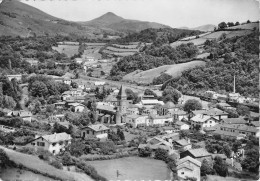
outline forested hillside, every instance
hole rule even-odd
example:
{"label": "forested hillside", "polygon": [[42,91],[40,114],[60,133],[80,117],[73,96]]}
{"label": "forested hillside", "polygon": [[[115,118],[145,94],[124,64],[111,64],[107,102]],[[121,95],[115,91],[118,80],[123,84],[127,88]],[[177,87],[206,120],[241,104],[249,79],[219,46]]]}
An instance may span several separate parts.
{"label": "forested hillside", "polygon": [[258,56],[259,54],[259,33],[256,31],[248,35],[240,37],[227,38],[220,42],[218,42],[215,40],[207,40],[204,46],[205,50],[210,53],[210,60],[204,68],[197,68],[190,70],[184,72],[181,77],[177,78],[171,80],[166,82],[164,86],[170,85],[185,93],[196,92],[206,90],[212,90],[225,93],[226,92],[232,92],[233,88],[233,76],[236,75],[236,91],[243,95],[247,96],[251,96],[258,97],[259,83],[259,70],[258,72],[259,62]]}

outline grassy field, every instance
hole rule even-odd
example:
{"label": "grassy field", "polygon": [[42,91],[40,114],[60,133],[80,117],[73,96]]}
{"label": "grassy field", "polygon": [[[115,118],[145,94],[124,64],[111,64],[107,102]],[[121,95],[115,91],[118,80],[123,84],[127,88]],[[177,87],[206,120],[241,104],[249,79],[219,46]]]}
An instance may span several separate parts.
{"label": "grassy field", "polygon": [[63,53],[67,55],[68,57],[72,57],[74,54],[78,54],[78,52],[79,46],[75,45],[58,45],[58,47],[54,47],[53,45],[52,49],[53,49],[59,52],[59,53]]}
{"label": "grassy field", "polygon": [[136,49],[138,45],[133,44],[135,45],[122,45],[118,44],[114,44],[112,45],[119,48],[132,49]]}
{"label": "grassy field", "polygon": [[188,69],[193,68],[197,66],[204,66],[206,62],[202,61],[191,61],[193,62],[181,63],[183,64],[166,65],[162,66],[152,69],[144,71],[142,71],[138,73],[138,71],[128,74],[123,77],[123,80],[134,81],[138,83],[152,83],[152,82],[154,78],[159,76],[163,73],[169,74],[170,75],[174,77],[180,76],[182,73],[184,71]]}
{"label": "grassy field", "polygon": [[107,47],[106,49],[111,51],[118,52],[138,52],[138,49],[129,49],[121,48]]}
{"label": "grassy field", "polygon": [[4,150],[6,152],[10,159],[11,160],[18,164],[22,164],[24,166],[29,169],[38,171],[39,173],[43,174],[47,173],[48,175],[57,177],[63,180],[88,181],[92,181],[93,179],[88,176],[88,175],[80,173],[65,171],[57,169],[35,156],[25,154],[14,151],[1,146],[0,147],[0,148]]}
{"label": "grassy field", "polygon": [[88,47],[85,49],[82,57],[86,56],[93,57],[96,59],[101,59],[102,56],[101,55],[99,52],[99,51],[101,47],[99,46],[92,46]]}
{"label": "grassy field", "polygon": [[120,53],[111,51],[106,49],[107,50],[103,50],[103,52],[109,54],[119,56],[123,56],[121,57],[132,55],[136,53],[134,52],[124,52]]}
{"label": "grassy field", "polygon": [[55,180],[45,176],[38,174],[36,174],[30,171],[28,171],[21,169],[11,168],[7,168],[9,169],[2,170],[2,173],[0,173],[0,178],[7,181],[25,181],[55,181]]}
{"label": "grassy field", "polygon": [[[163,162],[158,160],[136,157],[128,157],[124,158],[116,159],[112,160],[94,161],[88,161],[87,163],[95,167],[99,172],[99,174],[103,176],[109,180],[165,180],[169,180],[170,178],[170,172],[167,167],[167,165]],[[117,178],[117,171],[118,170],[120,175]]]}

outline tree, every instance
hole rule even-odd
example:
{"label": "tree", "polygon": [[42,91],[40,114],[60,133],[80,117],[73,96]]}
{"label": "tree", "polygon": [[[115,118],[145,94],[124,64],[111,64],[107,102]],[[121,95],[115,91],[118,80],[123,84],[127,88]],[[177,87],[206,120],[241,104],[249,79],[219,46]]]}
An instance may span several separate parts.
{"label": "tree", "polygon": [[159,160],[166,161],[168,157],[168,151],[160,148],[156,149],[155,153],[155,157],[154,158]]}
{"label": "tree", "polygon": [[236,110],[239,115],[242,116],[249,116],[250,114],[250,108],[246,106],[242,105],[238,105]]}
{"label": "tree", "polygon": [[220,152],[222,152],[228,157],[232,156],[231,155],[232,150],[230,146],[228,145],[230,144],[224,144],[222,148],[222,151]]}
{"label": "tree", "polygon": [[117,130],[117,135],[119,136],[120,140],[125,140],[124,132],[119,128]]}
{"label": "tree", "polygon": [[227,23],[228,27],[230,27],[234,26],[234,23],[233,22],[229,22]]}
{"label": "tree", "polygon": [[222,158],[217,156],[216,158],[215,156],[215,160],[214,163],[213,168],[216,172],[217,174],[223,177],[226,177],[228,173],[228,167],[226,163],[224,163],[226,162],[222,160]]}
{"label": "tree", "polygon": [[6,168],[10,163],[9,157],[7,156],[6,152],[2,149],[0,149],[0,168]]}
{"label": "tree", "polygon": [[66,166],[72,165],[74,163],[70,153],[67,151],[63,154],[62,159],[62,164]]}
{"label": "tree", "polygon": [[78,84],[75,82],[71,82],[72,89],[73,88],[78,88]]}
{"label": "tree", "polygon": [[258,149],[250,149],[246,151],[246,156],[244,160],[242,161],[241,165],[244,170],[247,170],[251,172],[258,173],[259,169],[259,153]]}
{"label": "tree", "polygon": [[177,104],[180,97],[182,96],[180,92],[172,87],[170,86],[171,87],[166,87],[163,92],[162,94],[163,100],[165,103],[170,101],[174,103],[175,104]]}
{"label": "tree", "polygon": [[71,155],[78,157],[84,154],[86,147],[86,146],[82,141],[78,140],[72,140],[72,142],[68,148],[67,148]]}
{"label": "tree", "polygon": [[3,106],[4,108],[13,109],[16,105],[16,103],[12,97],[6,95],[2,98],[4,98],[3,101]]}
{"label": "tree", "polygon": [[236,22],[235,25],[236,26],[240,25],[240,23],[238,22]]}
{"label": "tree", "polygon": [[249,20],[247,20],[247,23],[251,23],[251,21]]}
{"label": "tree", "polygon": [[157,98],[157,94],[153,92],[153,91],[149,89],[145,89],[144,94],[145,95],[151,95],[155,97],[156,98]]}
{"label": "tree", "polygon": [[184,110],[185,111],[190,113],[191,111],[198,110],[202,109],[202,105],[198,100],[194,99],[190,99],[186,101],[183,108]]}
{"label": "tree", "polygon": [[144,147],[146,148],[139,149],[139,156],[142,157],[150,157],[152,152],[152,150],[148,147]]}
{"label": "tree", "polygon": [[224,22],[220,22],[222,23],[218,24],[218,28],[221,29],[223,29],[227,27],[227,24]]}
{"label": "tree", "polygon": [[206,160],[208,159],[204,159],[202,162],[201,169],[201,176],[212,175],[214,174],[214,169],[213,171],[212,165],[210,165],[208,161]]}
{"label": "tree", "polygon": [[48,89],[47,87],[43,82],[39,81],[36,81],[32,83],[30,91],[31,95],[35,97],[45,97],[48,93]]}

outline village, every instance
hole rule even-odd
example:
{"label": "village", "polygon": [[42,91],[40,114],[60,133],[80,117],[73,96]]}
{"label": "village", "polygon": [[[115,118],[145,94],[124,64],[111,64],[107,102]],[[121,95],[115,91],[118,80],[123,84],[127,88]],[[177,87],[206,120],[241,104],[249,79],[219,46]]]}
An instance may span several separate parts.
{"label": "village", "polygon": [[[218,102],[205,102],[201,104],[201,99],[184,99],[185,95],[172,91],[170,87],[168,91],[152,90],[148,89],[138,94],[138,99],[133,99],[135,93],[126,86],[122,85],[118,87],[103,81],[83,81],[81,79],[59,78],[55,77],[50,78],[57,82],[68,85],[69,89],[65,91],[51,104],[41,105],[37,114],[30,108],[35,106],[33,102],[22,110],[14,110],[2,109],[2,118],[10,119],[10,124],[5,122],[0,128],[2,136],[13,135],[5,143],[8,148],[20,152],[39,155],[40,159],[49,151],[55,161],[48,161],[59,169],[67,164],[56,160],[63,160],[64,153],[75,156],[81,156],[82,153],[73,153],[73,147],[87,146],[90,151],[80,151],[84,153],[84,159],[88,160],[117,158],[133,156],[149,157],[165,161],[172,172],[172,178],[193,178],[199,181],[205,175],[204,164],[212,165],[214,160],[219,159],[221,164],[228,165],[222,176],[226,176],[230,169],[235,173],[239,173],[243,171],[241,164],[245,158],[244,153],[247,148],[247,142],[259,136],[259,114],[250,111],[245,114],[236,118],[231,117],[227,110],[237,110],[224,101]],[[221,145],[221,139],[239,145],[230,146],[225,150],[210,147],[212,143]],[[22,121],[19,126],[11,123],[12,118],[18,118]],[[169,101],[163,101],[160,97],[169,97]],[[91,146],[94,141],[99,147]],[[36,78],[40,79],[40,75],[32,75]],[[16,78],[19,76],[6,76]],[[168,156],[171,161],[167,161]],[[24,132],[17,135],[18,132]]]}

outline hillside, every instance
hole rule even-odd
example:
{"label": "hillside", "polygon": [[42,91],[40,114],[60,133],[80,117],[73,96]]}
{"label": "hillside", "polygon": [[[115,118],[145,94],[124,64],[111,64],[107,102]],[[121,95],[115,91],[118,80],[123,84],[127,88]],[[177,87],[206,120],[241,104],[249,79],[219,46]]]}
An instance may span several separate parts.
{"label": "hillside", "polygon": [[97,18],[90,21],[84,22],[82,22],[80,23],[86,26],[89,26],[102,29],[105,30],[112,30],[120,32],[138,32],[145,29],[152,28],[158,29],[161,28],[171,28],[168,26],[157,23],[144,21],[132,20],[125,19],[119,16],[118,16],[111,12],[109,12]]}
{"label": "hillside", "polygon": [[52,16],[47,14],[40,10],[28,5],[15,0],[10,1],[8,0],[4,0],[0,5],[0,36],[2,35],[9,36],[7,35],[14,36],[18,36],[24,37],[38,35],[54,35],[58,34],[63,35],[75,34],[84,36],[93,37],[93,32],[98,31],[92,27],[84,27],[80,24],[63,20]]}
{"label": "hillside", "polygon": [[[205,40],[219,39],[222,35],[224,33],[226,34],[226,38],[230,38],[238,36],[244,36],[249,34],[253,32],[255,27],[255,29],[259,29],[259,23],[248,23],[250,24],[246,24],[230,27],[229,28],[219,31],[212,32],[210,33],[206,33],[199,36],[199,38],[195,36],[189,37],[184,38],[186,39],[179,40],[170,44],[172,45],[170,46],[175,47],[181,44],[185,43],[185,44],[189,43],[193,43],[196,45],[202,45],[207,41]],[[233,30],[231,32],[231,29],[235,29]]]}
{"label": "hillside", "polygon": [[144,71],[138,70],[135,71],[124,76],[123,79],[123,80],[130,81],[138,83],[152,83],[154,78],[158,77],[163,73],[170,75],[174,78],[181,76],[183,71],[200,66],[205,66],[206,63],[203,61],[192,61],[190,62],[178,64],[169,65],[165,65],[152,69]]}
{"label": "hillside", "polygon": [[216,26],[211,24],[205,24],[207,25],[197,26],[199,27],[190,28],[185,26],[183,27],[179,27],[179,29],[195,30],[197,30],[205,32],[214,31],[214,28],[218,26]]}

